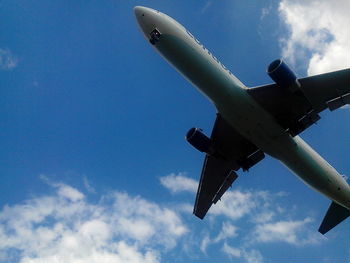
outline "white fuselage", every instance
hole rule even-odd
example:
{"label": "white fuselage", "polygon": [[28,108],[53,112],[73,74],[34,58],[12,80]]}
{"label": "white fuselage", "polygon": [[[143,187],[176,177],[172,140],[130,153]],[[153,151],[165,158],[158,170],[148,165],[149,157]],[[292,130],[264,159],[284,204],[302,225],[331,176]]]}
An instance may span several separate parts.
{"label": "white fuselage", "polygon": [[145,36],[148,40],[151,32],[156,29],[160,32],[161,38],[154,46],[158,52],[188,80],[211,100],[220,114],[244,137],[253,143],[266,153],[279,160],[284,164],[308,185],[342,206],[350,209],[350,188],[341,175],[316,152],[298,136],[293,137],[280,126],[271,115],[252,98],[247,91],[247,87],[242,83],[186,29],[172,18],[158,11],[143,7],[135,7],[135,14],[139,24]]}

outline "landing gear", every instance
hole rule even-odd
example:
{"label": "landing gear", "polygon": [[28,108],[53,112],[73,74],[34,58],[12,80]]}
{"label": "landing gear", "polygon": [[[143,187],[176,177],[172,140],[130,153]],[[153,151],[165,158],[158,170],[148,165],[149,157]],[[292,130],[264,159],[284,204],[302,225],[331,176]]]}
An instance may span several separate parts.
{"label": "landing gear", "polygon": [[157,29],[154,29],[150,34],[150,38],[149,40],[152,45],[154,45],[159,41],[161,34]]}

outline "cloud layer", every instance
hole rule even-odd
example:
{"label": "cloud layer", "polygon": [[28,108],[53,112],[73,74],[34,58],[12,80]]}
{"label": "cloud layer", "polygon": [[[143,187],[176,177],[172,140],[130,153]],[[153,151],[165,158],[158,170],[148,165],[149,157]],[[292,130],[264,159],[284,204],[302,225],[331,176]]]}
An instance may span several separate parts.
{"label": "cloud layer", "polygon": [[[259,250],[254,247],[259,244],[271,244],[282,243],[294,246],[301,246],[316,245],[322,243],[322,237],[309,226],[314,221],[308,217],[301,219],[290,219],[294,217],[287,212],[291,210],[286,207],[282,207],[279,203],[287,195],[284,193],[271,193],[267,191],[251,190],[230,190],[225,193],[219,202],[211,207],[206,217],[207,227],[203,234],[197,236],[200,251],[206,254],[210,247],[216,245],[221,246],[221,251],[229,257],[242,260],[242,262],[255,263],[263,262],[263,256]],[[182,174],[173,174],[160,178],[163,185],[173,193],[181,194],[194,191],[195,187],[186,187],[185,185],[199,184],[198,183]],[[236,246],[229,245],[232,241]]]}
{"label": "cloud layer", "polygon": [[[311,218],[295,219],[278,205],[283,195],[278,193],[274,194],[266,191],[240,190],[228,191],[217,205],[213,206],[206,218],[204,225],[192,216],[190,209],[176,209],[180,206],[192,206],[193,204],[179,202],[168,205],[161,205],[138,196],[132,196],[125,192],[115,191],[103,196],[96,202],[90,202],[88,196],[77,189],[64,183],[53,183],[42,177],[55,191],[51,194],[28,199],[19,204],[4,207],[0,212],[0,262],[41,263],[55,263],[59,262],[70,263],[84,262],[115,263],[158,263],[167,255],[175,253],[179,255],[197,255],[206,254],[213,248],[218,248],[225,257],[239,260],[239,262],[260,263],[264,261],[263,254],[255,247],[260,244],[269,244],[284,243],[295,247],[319,244],[321,240],[317,238],[315,232],[310,230]],[[191,185],[196,182],[182,174],[173,174],[159,179],[171,193],[179,194],[193,191],[193,187],[183,187],[173,191],[175,185]]]}
{"label": "cloud layer", "polygon": [[280,1],[279,10],[282,19],[289,28],[289,33],[287,37],[282,40],[283,56],[293,63],[299,62],[304,63],[306,59],[309,63],[307,71],[308,75],[312,75],[350,67],[350,32],[348,28],[350,21],[349,11],[350,9],[350,1],[346,0],[339,0],[335,2],[326,0],[295,1],[289,0]]}
{"label": "cloud layer", "polygon": [[47,263],[54,262],[92,262],[106,263],[131,262],[154,263],[160,261],[161,251],[166,251],[175,247],[178,240],[188,231],[181,218],[171,210],[148,201],[140,197],[133,197],[121,192],[115,192],[103,197],[98,204],[89,203],[84,195],[73,187],[60,183],[55,185],[57,192],[53,195],[34,198],[14,206],[5,206],[0,214],[0,262],[7,262],[36,263],[43,262]]}

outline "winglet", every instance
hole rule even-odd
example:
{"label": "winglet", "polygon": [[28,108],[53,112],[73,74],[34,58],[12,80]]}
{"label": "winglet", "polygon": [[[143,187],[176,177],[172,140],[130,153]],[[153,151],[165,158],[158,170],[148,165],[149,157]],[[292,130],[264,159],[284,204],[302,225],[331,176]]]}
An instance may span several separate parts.
{"label": "winglet", "polygon": [[347,209],[342,206],[341,206],[334,202],[332,202],[320,226],[318,231],[323,235],[336,226],[348,217],[350,216],[350,210]]}

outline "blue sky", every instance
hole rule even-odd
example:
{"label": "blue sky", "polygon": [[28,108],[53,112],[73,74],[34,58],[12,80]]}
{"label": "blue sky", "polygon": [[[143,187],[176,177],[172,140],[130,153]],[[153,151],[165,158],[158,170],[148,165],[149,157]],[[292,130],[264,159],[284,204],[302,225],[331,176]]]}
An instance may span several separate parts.
{"label": "blue sky", "polygon": [[[215,108],[155,52],[145,40],[137,26],[132,7],[142,5],[158,9],[176,19],[192,32],[217,58],[248,87],[272,82],[266,74],[266,66],[276,58],[284,57],[300,77],[350,67],[348,19],[349,2],[341,0],[336,7],[325,0],[295,1],[286,0],[264,1],[172,1],[168,0],[140,1],[85,1],[3,0],[0,5],[1,28],[0,47],[1,114],[0,159],[1,192],[0,199],[0,262],[107,262],[245,262],[249,263],[288,262],[350,262],[349,220],[343,223],[324,237],[316,232],[329,204],[328,200],[308,188],[278,162],[268,157],[238,179],[231,191],[226,193],[222,201],[201,221],[191,214],[203,156],[188,145],[184,139],[185,132],[193,126],[200,127],[209,135],[215,118]],[[302,134],[303,138],[341,173],[350,175],[348,156],[350,141],[349,108],[331,113],[327,111],[321,114],[321,121]]]}

